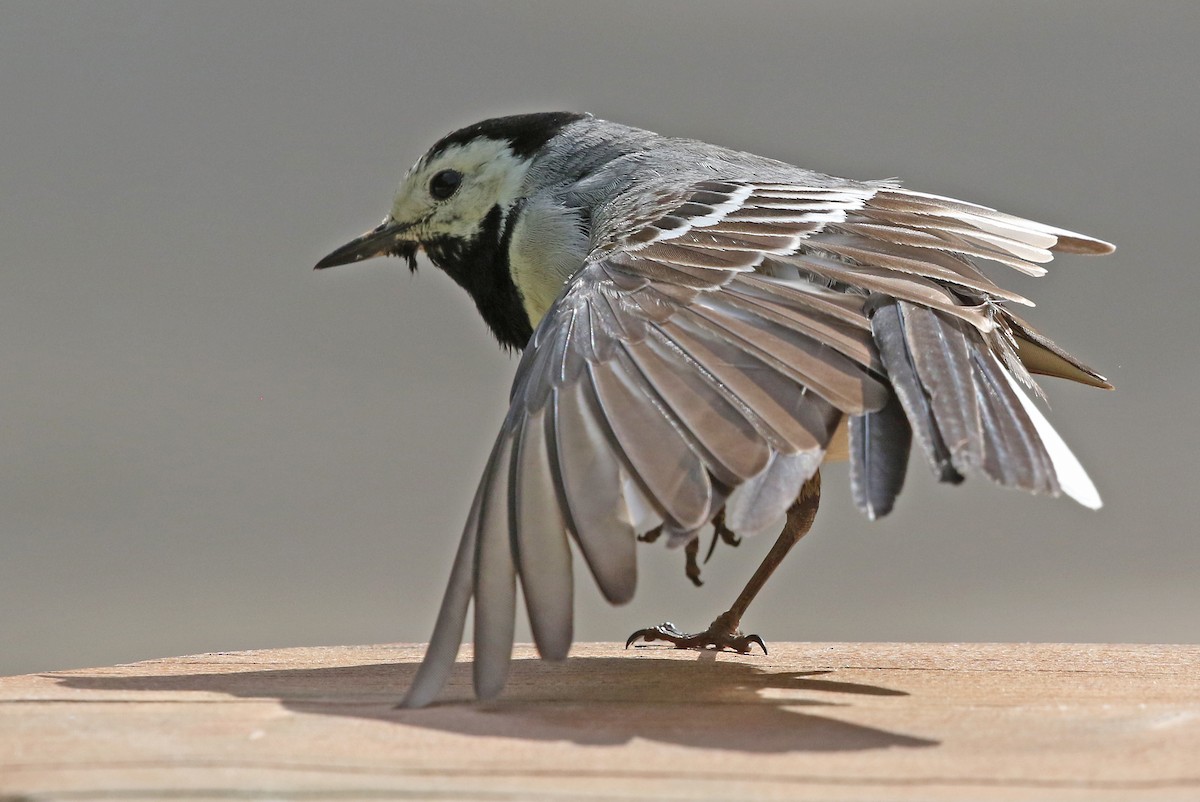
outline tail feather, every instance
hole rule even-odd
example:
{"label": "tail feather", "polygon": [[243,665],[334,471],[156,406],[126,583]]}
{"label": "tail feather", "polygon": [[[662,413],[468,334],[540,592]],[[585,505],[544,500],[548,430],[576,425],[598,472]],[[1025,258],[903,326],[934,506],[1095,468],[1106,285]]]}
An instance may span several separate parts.
{"label": "tail feather", "polygon": [[930,308],[901,301],[899,306],[909,358],[918,376],[925,395],[928,399],[935,422],[950,453],[952,463],[960,473],[974,473],[984,460],[984,439],[980,428],[981,400],[972,363],[973,345],[965,329]]}
{"label": "tail feather", "polygon": [[974,355],[975,379],[981,390],[981,420],[985,434],[983,473],[1003,485],[1016,487],[1032,492],[1056,496],[1061,492],[1051,459],[1031,420],[1007,380],[1011,373],[995,355],[985,351],[977,351]]}
{"label": "tail feather", "polygon": [[872,332],[893,389],[905,412],[913,434],[938,480],[958,484],[963,478],[951,461],[950,451],[944,440],[906,342],[904,322],[901,316],[899,303],[893,300],[876,307],[871,320]]}
{"label": "tail feather", "polygon": [[[998,338],[988,338],[948,315],[904,301],[877,302],[872,318],[872,332],[902,412],[936,475],[944,481],[961,480],[962,475],[982,475],[1002,485],[1053,496],[1065,494],[1093,510],[1101,505],[1099,494],[1084,469],[1006,365],[1005,354],[996,352]],[[877,477],[900,471],[908,451],[899,449],[895,424],[882,431],[878,424],[887,408],[869,422],[866,415],[852,421],[851,466],[856,502],[872,517],[881,513],[873,502],[887,500],[884,485],[867,474],[868,469]]]}
{"label": "tail feather", "polygon": [[1080,462],[1033,401],[1006,370],[1005,377],[1025,410],[1040,437],[1052,463],[1059,484],[1063,493],[1072,498],[1082,505],[1091,509],[1100,509],[1103,503],[1097,489]]}
{"label": "tail feather", "polygon": [[902,405],[893,393],[885,406],[878,411],[851,418],[849,430],[850,478],[853,498],[861,511],[873,520],[888,514],[892,509],[896,498],[903,487],[911,445],[912,431]]}

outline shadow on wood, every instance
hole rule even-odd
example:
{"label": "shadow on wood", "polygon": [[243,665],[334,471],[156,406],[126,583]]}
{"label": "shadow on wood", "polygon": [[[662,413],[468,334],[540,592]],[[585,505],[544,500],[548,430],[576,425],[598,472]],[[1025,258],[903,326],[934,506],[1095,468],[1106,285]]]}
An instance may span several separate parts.
{"label": "shadow on wood", "polygon": [[[856,696],[901,697],[909,694],[884,687],[822,678],[830,672],[772,672],[741,662],[652,657],[644,650],[627,658],[577,657],[556,665],[533,659],[515,659],[506,696],[496,702],[467,705],[471,666],[459,662],[449,687],[455,702],[441,703],[422,710],[397,710],[394,706],[415,673],[415,663],[378,663],[326,668],[287,668],[234,672],[131,676],[73,675],[53,678],[65,687],[89,690],[136,692],[215,692],[243,698],[272,699],[297,712],[377,720],[461,734],[531,740],[565,741],[581,745],[620,745],[637,738],[692,747],[767,753],[843,751],[936,746],[936,740],[849,723],[810,712],[816,708],[852,706]],[[845,702],[821,701],[804,697],[807,692],[844,695]]]}

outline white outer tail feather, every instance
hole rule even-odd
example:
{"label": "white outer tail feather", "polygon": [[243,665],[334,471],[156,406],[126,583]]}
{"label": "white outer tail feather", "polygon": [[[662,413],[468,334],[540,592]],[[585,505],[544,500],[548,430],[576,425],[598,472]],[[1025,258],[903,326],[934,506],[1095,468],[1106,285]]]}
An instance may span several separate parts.
{"label": "white outer tail feather", "polygon": [[1035,427],[1051,459],[1061,488],[1064,493],[1082,505],[1093,510],[1101,508],[1103,503],[1097,489],[1080,462],[1008,369],[1004,366],[1003,373]]}

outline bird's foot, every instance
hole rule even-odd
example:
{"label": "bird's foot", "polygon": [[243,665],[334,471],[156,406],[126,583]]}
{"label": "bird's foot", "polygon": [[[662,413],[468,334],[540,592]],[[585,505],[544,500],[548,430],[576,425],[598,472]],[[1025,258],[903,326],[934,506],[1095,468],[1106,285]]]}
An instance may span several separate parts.
{"label": "bird's foot", "polygon": [[636,631],[627,639],[626,648],[638,641],[648,644],[657,641],[664,641],[671,644],[677,649],[690,649],[700,651],[732,651],[742,654],[749,654],[754,643],[767,655],[767,649],[759,634],[743,634],[736,625],[730,626],[726,613],[716,619],[706,631],[693,634],[682,633],[674,624],[669,622]]}

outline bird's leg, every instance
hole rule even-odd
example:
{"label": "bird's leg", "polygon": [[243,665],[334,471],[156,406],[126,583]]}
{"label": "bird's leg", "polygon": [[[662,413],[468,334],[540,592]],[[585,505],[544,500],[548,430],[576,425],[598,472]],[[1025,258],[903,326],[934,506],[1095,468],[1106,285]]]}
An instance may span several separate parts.
{"label": "bird's leg", "polygon": [[803,485],[797,498],[788,511],[784,528],[771,548],[731,607],[716,618],[704,632],[689,635],[681,632],[669,622],[633,633],[627,641],[626,647],[639,640],[650,642],[662,640],[681,648],[737,651],[743,654],[749,653],[751,644],[758,644],[766,654],[766,646],[757,634],[744,635],[740,629],[740,622],[747,608],[791,549],[811,529],[819,504],[821,482],[819,470]]}

